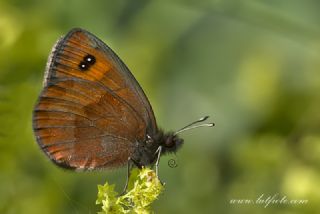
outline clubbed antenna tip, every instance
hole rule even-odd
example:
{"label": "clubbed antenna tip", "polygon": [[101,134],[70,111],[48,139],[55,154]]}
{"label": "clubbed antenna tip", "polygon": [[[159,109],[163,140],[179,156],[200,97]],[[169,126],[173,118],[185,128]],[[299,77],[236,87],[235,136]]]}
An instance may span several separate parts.
{"label": "clubbed antenna tip", "polygon": [[174,135],[176,135],[187,130],[188,130],[201,127],[212,127],[216,125],[213,123],[207,123],[193,126],[193,125],[204,121],[208,119],[209,117],[210,116],[205,116],[193,122],[182,128],[174,133]]}

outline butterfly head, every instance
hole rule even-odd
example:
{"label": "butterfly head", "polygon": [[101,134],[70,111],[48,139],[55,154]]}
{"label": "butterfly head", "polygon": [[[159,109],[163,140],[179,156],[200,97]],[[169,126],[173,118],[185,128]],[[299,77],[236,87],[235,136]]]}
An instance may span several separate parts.
{"label": "butterfly head", "polygon": [[184,140],[174,133],[173,132],[169,132],[169,133],[163,135],[163,138],[161,142],[161,146],[163,146],[163,152],[166,153],[176,152],[182,145],[184,141]]}
{"label": "butterfly head", "polygon": [[161,130],[158,131],[158,132],[151,137],[148,134],[147,137],[148,137],[147,142],[148,143],[152,145],[154,151],[155,150],[160,146],[162,147],[162,155],[165,154],[175,152],[180,148],[183,143],[183,139],[180,138],[172,132],[165,133]]}

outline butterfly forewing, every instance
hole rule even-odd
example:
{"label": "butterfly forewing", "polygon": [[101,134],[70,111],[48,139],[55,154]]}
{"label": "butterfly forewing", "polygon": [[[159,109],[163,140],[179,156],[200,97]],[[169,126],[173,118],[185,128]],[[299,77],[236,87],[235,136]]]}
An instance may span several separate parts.
{"label": "butterfly forewing", "polygon": [[34,131],[38,142],[43,151],[57,164],[66,168],[83,169],[93,169],[118,166],[124,164],[133,152],[135,143],[145,140],[146,134],[157,130],[156,124],[152,109],[143,91],[131,73],[115,53],[101,41],[93,35],[83,29],[74,29],[63,38],[58,41],[53,50],[47,66],[44,87],[34,111],[33,120]]}

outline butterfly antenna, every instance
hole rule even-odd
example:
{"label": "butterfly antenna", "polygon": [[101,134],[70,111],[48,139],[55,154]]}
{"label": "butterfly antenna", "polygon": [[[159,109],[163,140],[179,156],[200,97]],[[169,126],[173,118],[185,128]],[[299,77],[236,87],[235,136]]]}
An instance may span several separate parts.
{"label": "butterfly antenna", "polygon": [[[182,132],[192,129],[202,127],[211,127],[215,125],[214,123],[208,123],[197,125],[195,125],[196,124],[204,121],[208,119],[209,117],[210,116],[207,116],[203,117],[199,119],[198,120],[191,123],[175,132],[174,135],[176,135]],[[195,126],[193,126],[194,124]]]}

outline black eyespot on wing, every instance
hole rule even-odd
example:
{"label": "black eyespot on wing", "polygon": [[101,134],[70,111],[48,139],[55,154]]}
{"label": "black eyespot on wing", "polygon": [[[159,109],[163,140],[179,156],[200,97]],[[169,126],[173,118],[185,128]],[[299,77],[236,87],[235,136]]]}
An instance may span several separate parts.
{"label": "black eyespot on wing", "polygon": [[87,62],[87,64],[91,65],[95,64],[96,60],[96,58],[92,55],[88,54],[88,55],[84,57],[84,62]]}
{"label": "black eyespot on wing", "polygon": [[81,71],[85,71],[89,69],[90,66],[89,66],[87,62],[81,61],[79,64],[79,68]]}
{"label": "black eyespot on wing", "polygon": [[96,60],[96,59],[93,55],[89,54],[88,55],[87,54],[79,64],[79,68],[81,71],[85,71],[89,69],[91,66],[95,64]]}

